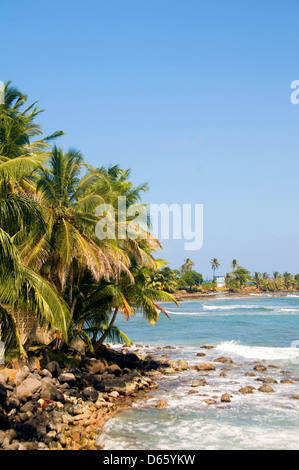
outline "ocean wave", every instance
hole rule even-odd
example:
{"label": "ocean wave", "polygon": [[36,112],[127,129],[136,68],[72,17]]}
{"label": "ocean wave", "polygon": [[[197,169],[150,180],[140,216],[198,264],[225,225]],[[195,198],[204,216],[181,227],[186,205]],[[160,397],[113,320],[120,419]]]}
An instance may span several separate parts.
{"label": "ocean wave", "polygon": [[278,347],[252,346],[243,345],[236,341],[232,340],[233,341],[225,341],[217,345],[216,348],[219,352],[234,354],[237,356],[243,357],[244,359],[261,360],[284,361],[290,361],[294,364],[299,364],[299,349],[295,347],[290,347],[286,348]]}

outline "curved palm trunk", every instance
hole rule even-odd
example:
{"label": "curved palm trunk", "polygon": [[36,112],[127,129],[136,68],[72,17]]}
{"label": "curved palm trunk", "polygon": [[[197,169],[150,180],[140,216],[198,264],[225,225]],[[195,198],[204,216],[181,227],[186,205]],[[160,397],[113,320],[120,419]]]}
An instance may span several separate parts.
{"label": "curved palm trunk", "polygon": [[101,337],[95,344],[94,347],[94,351],[97,351],[102,344],[103,344],[109,333],[110,328],[113,326],[118,312],[118,307],[116,307],[114,311],[114,313],[109,325],[107,329],[103,335]]}

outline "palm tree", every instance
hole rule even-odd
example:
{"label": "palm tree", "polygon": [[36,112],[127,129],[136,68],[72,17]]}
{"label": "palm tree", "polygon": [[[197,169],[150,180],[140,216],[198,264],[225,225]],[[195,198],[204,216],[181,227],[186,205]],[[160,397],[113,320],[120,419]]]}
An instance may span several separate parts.
{"label": "palm tree", "polygon": [[26,104],[27,100],[27,96],[22,93],[16,88],[11,86],[11,82],[7,82],[4,87],[4,103],[0,108],[0,155],[9,159],[14,159],[27,156],[37,155],[50,149],[50,144],[52,140],[64,134],[62,131],[57,131],[47,137],[42,137],[42,131],[40,125],[35,122],[36,117],[43,111],[38,109],[35,102],[28,106]]}
{"label": "palm tree", "polygon": [[213,278],[215,277],[215,273],[216,269],[218,269],[220,265],[220,261],[219,263],[218,259],[214,258],[210,261],[210,263],[212,267],[213,274]]}
{"label": "palm tree", "polygon": [[37,202],[18,193],[14,184],[15,175],[19,175],[18,182],[26,175],[26,167],[20,168],[0,162],[0,174],[3,178],[0,185],[0,316],[1,336],[6,345],[6,350],[24,354],[32,342],[33,335],[28,330],[26,336],[22,335],[17,320],[29,316],[34,319],[32,330],[36,330],[38,324],[57,328],[66,336],[68,322],[66,305],[52,286],[31,269],[23,264],[18,247],[26,242],[27,237],[35,239],[45,228],[41,209]]}
{"label": "palm tree", "polygon": [[237,260],[235,259],[234,258],[231,264],[232,270],[235,271],[235,270],[239,265]]}
{"label": "palm tree", "polygon": [[192,269],[194,265],[194,262],[189,258],[187,258],[181,268],[181,272],[184,273],[189,270],[193,270]]}
{"label": "palm tree", "polygon": [[156,301],[169,301],[178,304],[174,297],[170,294],[161,290],[158,290],[147,287],[148,271],[148,267],[144,266],[143,268],[133,268],[132,273],[134,277],[134,282],[125,274],[120,278],[119,283],[115,285],[111,285],[110,307],[112,311],[112,316],[109,324],[100,338],[95,342],[94,347],[95,351],[101,346],[106,339],[113,326],[119,311],[122,312],[126,320],[134,314],[134,310],[139,309],[142,311],[146,319],[150,324],[154,324],[158,321],[159,315],[159,311],[164,313],[169,319],[169,315],[166,310],[156,303]]}
{"label": "palm tree", "polygon": [[71,316],[73,314],[80,288],[80,283],[86,269],[93,275],[94,279],[98,281],[102,278],[108,280],[122,270],[128,271],[129,260],[126,255],[115,247],[109,240],[100,242],[95,235],[95,227],[98,217],[88,211],[89,203],[93,209],[93,201],[87,201],[87,197],[80,191],[80,175],[83,165],[83,155],[75,149],[70,149],[66,154],[55,146],[52,151],[49,163],[49,168],[42,169],[37,183],[37,192],[41,194],[41,200],[47,211],[47,232],[40,240],[38,244],[26,254],[25,261],[30,266],[39,266],[41,274],[46,277],[50,282],[54,282],[59,293],[62,294],[68,280],[70,286],[69,293],[69,303]]}
{"label": "palm tree", "polygon": [[257,288],[259,288],[261,286],[262,280],[262,275],[258,272],[254,272],[254,275],[252,281]]}

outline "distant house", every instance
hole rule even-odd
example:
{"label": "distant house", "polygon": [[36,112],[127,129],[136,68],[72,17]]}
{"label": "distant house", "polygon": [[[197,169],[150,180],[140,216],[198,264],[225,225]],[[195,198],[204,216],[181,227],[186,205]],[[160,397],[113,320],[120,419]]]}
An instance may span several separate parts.
{"label": "distant house", "polygon": [[224,287],[225,285],[225,280],[224,276],[216,275],[218,276],[214,276],[214,280],[216,283],[218,288],[219,287]]}

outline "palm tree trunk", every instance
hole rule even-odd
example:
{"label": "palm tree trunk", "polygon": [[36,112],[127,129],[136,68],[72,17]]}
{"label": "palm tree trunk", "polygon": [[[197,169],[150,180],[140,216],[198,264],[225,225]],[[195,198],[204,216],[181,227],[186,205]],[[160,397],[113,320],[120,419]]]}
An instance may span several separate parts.
{"label": "palm tree trunk", "polygon": [[114,313],[109,325],[105,332],[101,337],[95,344],[94,347],[94,351],[97,351],[102,344],[103,344],[109,333],[110,328],[113,326],[118,312],[118,307],[116,307],[114,311]]}
{"label": "palm tree trunk", "polygon": [[35,338],[36,334],[39,325],[39,321],[37,318],[34,323],[31,331],[28,337],[23,346],[26,352],[28,351],[28,350],[31,346]]}

